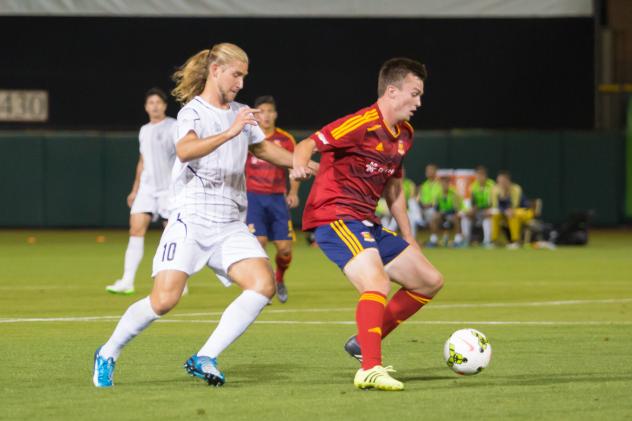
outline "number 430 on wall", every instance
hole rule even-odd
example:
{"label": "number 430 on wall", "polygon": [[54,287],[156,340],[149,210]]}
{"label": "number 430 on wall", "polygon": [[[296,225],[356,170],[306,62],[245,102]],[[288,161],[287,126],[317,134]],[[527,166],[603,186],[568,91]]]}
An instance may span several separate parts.
{"label": "number 430 on wall", "polygon": [[45,122],[48,120],[49,106],[48,92],[41,90],[0,90],[0,121],[5,122]]}

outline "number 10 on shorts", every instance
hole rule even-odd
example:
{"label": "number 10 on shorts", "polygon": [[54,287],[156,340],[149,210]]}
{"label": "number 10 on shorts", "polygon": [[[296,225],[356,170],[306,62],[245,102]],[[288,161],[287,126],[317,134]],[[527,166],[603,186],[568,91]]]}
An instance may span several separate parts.
{"label": "number 10 on shorts", "polygon": [[162,260],[164,263],[165,259],[168,261],[172,261],[175,255],[176,248],[176,244],[177,243],[174,242],[170,243],[166,243],[163,247]]}

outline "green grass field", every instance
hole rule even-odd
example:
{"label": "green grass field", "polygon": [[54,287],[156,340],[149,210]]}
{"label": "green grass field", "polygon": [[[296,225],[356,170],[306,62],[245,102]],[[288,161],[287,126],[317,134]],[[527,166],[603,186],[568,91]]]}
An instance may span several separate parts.
{"label": "green grass field", "polygon": [[[358,391],[351,383],[358,364],[341,350],[344,342],[354,331],[354,309],[357,296],[339,271],[317,250],[297,242],[294,262],[288,274],[289,303],[269,306],[251,329],[220,357],[220,366],[228,378],[225,388],[210,388],[185,374],[180,365],[206,341],[224,307],[240,292],[235,288],[223,288],[208,269],[198,274],[190,281],[190,295],[172,312],[133,341],[118,360],[114,389],[95,389],[91,383],[92,353],[106,340],[126,306],[149,293],[151,262],[160,232],[152,231],[146,241],[145,258],[138,275],[136,296],[128,297],[106,295],[103,287],[120,276],[127,235],[125,231],[0,231],[0,419],[67,420],[127,419],[246,420],[282,419],[373,420],[465,419],[632,419],[632,232],[594,232],[589,247],[548,250],[426,250],[426,254],[445,275],[447,285],[435,301],[394,332],[384,343],[385,364],[393,365],[407,389],[403,392]],[[487,334],[495,350],[490,367],[478,376],[458,377],[445,366],[442,357],[443,343],[452,331],[471,326]],[[98,235],[105,235],[105,242],[94,241]]]}

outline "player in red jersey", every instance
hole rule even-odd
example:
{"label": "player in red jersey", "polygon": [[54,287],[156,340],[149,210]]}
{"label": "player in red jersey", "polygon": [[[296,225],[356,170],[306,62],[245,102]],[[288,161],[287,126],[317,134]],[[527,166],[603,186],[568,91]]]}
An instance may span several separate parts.
{"label": "player in red jersey", "polygon": [[[420,106],[427,74],[424,64],[406,58],[395,58],[385,62],[381,67],[378,80],[378,99],[376,103],[353,114],[334,121],[297,145],[294,155],[294,168],[291,172],[292,177],[304,178],[309,175],[308,160],[316,150],[321,152],[320,168],[307,201],[303,217],[303,230],[314,230],[317,242],[327,257],[338,265],[360,294],[356,310],[357,334],[347,342],[344,349],[362,362],[362,366],[355,375],[354,383],[357,388],[374,388],[382,390],[402,390],[405,385],[389,375],[393,368],[382,366],[381,340],[430,301],[443,286],[443,278],[423,254],[411,232],[406,210],[406,202],[402,188],[402,162],[413,142],[413,129],[408,120]],[[377,201],[383,195],[401,231],[401,237],[383,228],[375,215]],[[387,303],[391,280],[402,286]]]}
{"label": "player in red jersey", "polygon": [[[275,259],[276,265],[275,274],[277,297],[282,304],[289,298],[284,280],[284,273],[288,268],[292,259],[292,244],[294,237],[294,233],[288,208],[295,208],[299,205],[298,190],[301,182],[290,179],[290,188],[286,196],[287,176],[287,170],[257,158],[249,153],[246,163],[246,183],[248,199],[247,217],[246,221],[250,230],[257,238],[261,244],[265,248],[269,239],[273,242],[277,251]],[[293,152],[296,143],[294,137],[287,132],[276,127],[277,114],[275,99],[271,96],[263,96],[256,99],[254,106],[261,111],[257,117],[260,126],[266,136],[266,140]]]}

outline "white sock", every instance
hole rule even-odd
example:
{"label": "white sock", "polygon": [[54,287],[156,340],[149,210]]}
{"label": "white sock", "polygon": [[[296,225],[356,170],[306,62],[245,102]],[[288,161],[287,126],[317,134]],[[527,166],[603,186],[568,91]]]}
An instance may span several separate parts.
{"label": "white sock", "polygon": [[468,217],[463,217],[461,221],[461,229],[463,237],[469,242],[471,237],[471,228],[472,222],[470,218]]}
{"label": "white sock", "polygon": [[491,243],[491,233],[492,223],[491,218],[485,218],[482,223],[484,239],[484,243]]}
{"label": "white sock", "polygon": [[438,239],[436,234],[431,234],[430,238],[430,242],[432,243],[436,243]]}
{"label": "white sock", "polygon": [[120,319],[111,337],[101,348],[100,355],[107,359],[111,357],[116,360],[124,347],[127,343],[150,325],[155,320],[160,317],[152,310],[149,296],[131,305]]}
{"label": "white sock", "polygon": [[215,358],[239,337],[254,321],[269,301],[268,297],[251,290],[245,290],[225,309],[218,325],[197,355]]}
{"label": "white sock", "polygon": [[136,272],[143,256],[144,250],[144,237],[130,236],[127,249],[125,254],[124,271],[122,279],[125,282],[130,286],[133,286]]}
{"label": "white sock", "polygon": [[463,241],[463,238],[461,234],[459,233],[455,234],[454,242],[459,243]]}

